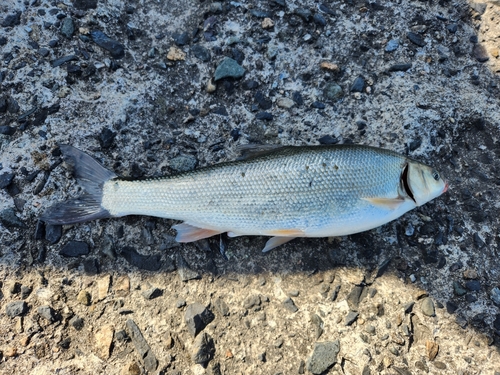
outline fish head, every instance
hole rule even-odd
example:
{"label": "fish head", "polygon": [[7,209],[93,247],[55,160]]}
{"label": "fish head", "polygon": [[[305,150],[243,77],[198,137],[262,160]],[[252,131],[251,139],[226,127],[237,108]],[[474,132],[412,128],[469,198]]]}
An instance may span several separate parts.
{"label": "fish head", "polygon": [[406,165],[401,176],[401,184],[404,190],[409,197],[414,200],[417,206],[424,204],[439,196],[448,190],[448,183],[444,180],[439,172],[435,168],[415,161],[410,160]]}

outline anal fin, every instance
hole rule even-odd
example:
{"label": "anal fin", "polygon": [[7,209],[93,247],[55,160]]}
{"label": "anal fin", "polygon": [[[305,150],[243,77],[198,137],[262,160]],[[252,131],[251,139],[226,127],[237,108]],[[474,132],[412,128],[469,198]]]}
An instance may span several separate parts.
{"label": "anal fin", "polygon": [[277,247],[294,239],[296,237],[272,237],[267,241],[265,246],[262,251],[263,252],[267,252]]}
{"label": "anal fin", "polygon": [[405,199],[400,197],[394,198],[380,198],[375,197],[371,198],[361,198],[364,200],[377,207],[382,208],[389,210],[393,210],[397,209],[400,205],[404,203]]}
{"label": "anal fin", "polygon": [[201,228],[193,226],[189,224],[183,223],[179,223],[171,227],[177,231],[176,241],[182,243],[191,242],[206,238],[222,233],[223,231],[214,230]]}

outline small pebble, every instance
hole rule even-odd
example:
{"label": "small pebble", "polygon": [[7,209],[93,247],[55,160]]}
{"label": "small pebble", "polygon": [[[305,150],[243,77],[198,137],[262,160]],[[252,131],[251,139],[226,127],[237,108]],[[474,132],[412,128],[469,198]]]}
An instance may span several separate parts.
{"label": "small pebble", "polygon": [[125,57],[125,49],[124,45],[113,39],[109,37],[102,32],[98,30],[90,31],[90,35],[94,43],[95,43],[102,48],[106,50],[110,53],[113,58],[118,59]]}
{"label": "small pebble", "polygon": [[39,315],[50,322],[55,322],[57,319],[56,311],[51,307],[46,305],[44,306],[42,306],[38,307],[37,311],[38,315]]}
{"label": "small pebble", "polygon": [[389,53],[394,52],[399,46],[399,40],[395,39],[390,39],[385,48],[385,51]]}
{"label": "small pebble", "polygon": [[291,298],[287,298],[283,303],[283,306],[289,311],[293,313],[297,312],[298,310],[298,309],[294,302]]}
{"label": "small pebble", "polygon": [[430,297],[427,297],[423,299],[421,307],[422,312],[426,315],[431,317],[434,316],[435,316],[435,310],[434,303]]}
{"label": "small pebble", "polygon": [[345,325],[348,326],[352,325],[358,318],[359,314],[358,312],[350,311],[346,317],[345,320]]}
{"label": "small pebble", "polygon": [[88,306],[91,304],[91,297],[90,293],[84,290],[81,290],[77,296],[77,301],[81,304]]}
{"label": "small pebble", "polygon": [[407,35],[408,38],[411,42],[420,47],[424,47],[426,44],[426,43],[423,37],[419,34],[412,32],[408,32]]}
{"label": "small pebble", "polygon": [[185,311],[184,318],[187,328],[189,332],[193,337],[193,338],[197,336],[208,324],[214,320],[215,316],[210,310],[200,303],[196,302],[195,303],[188,305]]}
{"label": "small pebble", "polygon": [[215,73],[215,81],[217,81],[226,78],[233,78],[237,79],[242,77],[245,73],[245,69],[238,64],[234,59],[227,57],[217,66]]}
{"label": "small pebble", "polygon": [[343,95],[343,91],[341,87],[337,84],[333,82],[328,82],[325,86],[323,90],[323,95],[326,100],[329,100],[334,101],[340,99]]}
{"label": "small pebble", "polygon": [[26,302],[22,301],[16,301],[8,303],[5,307],[5,314],[11,318],[17,317],[15,316],[20,316],[27,312],[27,306]]}
{"label": "small pebble", "polygon": [[88,244],[84,242],[80,241],[69,241],[66,245],[65,244],[59,252],[60,255],[66,257],[76,257],[89,254],[90,250]]}

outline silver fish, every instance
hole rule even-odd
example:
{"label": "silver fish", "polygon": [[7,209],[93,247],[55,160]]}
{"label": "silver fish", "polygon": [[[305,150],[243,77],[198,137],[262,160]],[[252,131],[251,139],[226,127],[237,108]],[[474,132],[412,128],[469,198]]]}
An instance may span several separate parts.
{"label": "silver fish", "polygon": [[184,221],[172,227],[177,230],[177,242],[190,242],[225,232],[230,236],[255,235],[272,236],[262,251],[267,251],[296,237],[319,237],[342,236],[369,230],[394,220],[408,211],[437,197],[448,190],[448,184],[434,168],[388,150],[358,145],[284,147],[247,160],[227,162],[164,178],[132,181],[124,180],[104,168],[88,155],[70,145],[61,145],[61,149],[66,161],[73,166],[76,179],[86,192],[82,196],[49,207],[40,218],[49,224],[71,224],[90,220],[131,215],[147,215]]}

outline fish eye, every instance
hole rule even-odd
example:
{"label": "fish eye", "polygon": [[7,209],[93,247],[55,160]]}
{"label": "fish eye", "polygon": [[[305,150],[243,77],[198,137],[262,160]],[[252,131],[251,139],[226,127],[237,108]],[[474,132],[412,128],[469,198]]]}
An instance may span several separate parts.
{"label": "fish eye", "polygon": [[433,170],[432,173],[432,177],[437,181],[439,181],[440,177],[439,173],[435,170]]}

